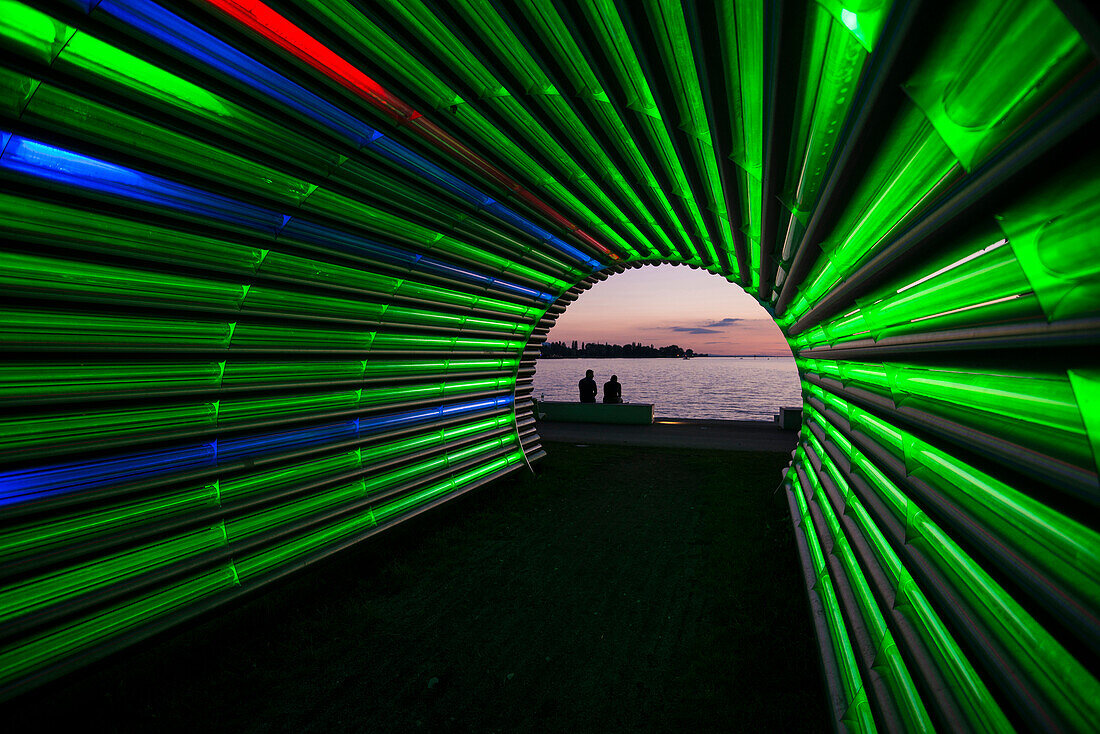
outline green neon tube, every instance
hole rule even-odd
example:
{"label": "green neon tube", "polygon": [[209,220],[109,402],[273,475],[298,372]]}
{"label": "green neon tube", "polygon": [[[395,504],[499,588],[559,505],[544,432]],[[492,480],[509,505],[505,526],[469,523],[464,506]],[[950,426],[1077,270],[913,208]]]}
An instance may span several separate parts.
{"label": "green neon tube", "polygon": [[1034,2],[985,0],[955,5],[945,19],[943,32],[927,53],[926,60],[904,87],[968,171],[987,157],[1028,118],[1088,64],[1093,54],[1053,1],[1043,0]]}
{"label": "green neon tube", "polygon": [[42,455],[70,453],[80,445],[117,444],[171,430],[176,435],[213,429],[217,426],[218,408],[215,403],[200,402],[196,403],[102,411],[80,414],[57,414],[0,420],[0,451],[6,453],[20,453]]}
{"label": "green neon tube", "polygon": [[47,84],[40,84],[22,115],[23,122],[58,131],[130,155],[139,155],[148,160],[168,163],[179,170],[230,184],[239,189],[291,206],[297,206],[313,193],[315,185],[258,163],[129,115]]}
{"label": "green neon tube", "polygon": [[[703,184],[708,206],[720,221],[728,219],[724,194],[719,179],[715,150],[711,139],[710,126],[682,6],[662,0],[653,0],[645,5],[667,70],[668,79],[673,88],[680,119],[679,127],[689,136],[688,146]],[[728,227],[719,226],[718,230],[722,239],[722,248],[728,255],[734,247]],[[717,261],[717,255],[704,227],[698,231],[712,262]]]}
{"label": "green neon tube", "polygon": [[409,437],[363,446],[352,451],[305,461],[261,472],[220,481],[218,495],[222,505],[226,507],[293,490],[297,487],[328,478],[348,475],[369,468],[371,464],[415,452],[435,448],[462,437],[482,432],[512,427],[515,418],[510,414],[461,424],[443,429],[417,433]]}
{"label": "green neon tube", "polygon": [[803,311],[818,301],[832,288],[885,244],[891,234],[914,219],[934,201],[936,193],[962,176],[962,170],[954,156],[919,110],[911,107],[898,118],[868,173],[861,181],[840,221],[822,243],[823,256],[808,276],[800,291],[805,300],[797,302]]}
{"label": "green neon tube", "polygon": [[98,558],[91,562],[59,572],[46,574],[0,590],[0,623],[8,623],[22,615],[31,615],[48,607],[117,584],[121,584],[137,576],[198,555],[224,548],[225,537],[219,527],[210,527],[182,534],[164,541],[150,544],[116,555]]}
{"label": "green neon tube", "polygon": [[522,461],[521,453],[517,451],[475,469],[468,471],[442,483],[437,484],[398,500],[381,505],[372,512],[378,522],[383,522],[434,499],[446,493],[478,479],[497,470],[513,464]]}
{"label": "green neon tube", "polygon": [[221,505],[227,508],[292,491],[297,487],[333,477],[345,476],[360,469],[361,463],[357,451],[343,451],[335,455],[315,458],[265,471],[256,472],[219,481],[218,497]]}
{"label": "green neon tube", "polygon": [[167,302],[178,307],[198,307],[203,309],[257,311],[283,315],[302,315],[326,318],[337,318],[376,323],[421,324],[520,333],[529,333],[530,325],[506,321],[430,311],[277,289],[262,285],[250,286],[98,265],[0,252],[0,283],[10,292],[31,296],[49,295],[58,298],[73,297],[79,300],[158,304]]}
{"label": "green neon tube", "polygon": [[[935,562],[940,571],[953,580],[952,587],[964,597],[999,642],[1028,673],[1034,683],[1064,719],[1081,728],[1100,705],[1100,685],[1055,639],[1032,618],[989,574],[898,489],[888,494],[897,499],[887,502],[898,521],[906,524],[907,534]],[[1072,586],[1080,582],[1068,577],[1077,571],[1063,560],[1069,555],[1075,563],[1086,562],[1084,586],[1094,587],[1095,572],[1087,570],[1096,564],[1091,551],[1083,549],[1097,544],[1088,530],[1003,485],[995,486],[988,479],[973,491],[998,493],[991,497],[956,494],[953,498],[972,510],[980,503],[987,522],[1002,521],[998,514],[1010,510],[1012,521],[1006,517],[1003,522],[1023,522],[1001,537],[1015,542],[1018,550],[1036,564]],[[848,406],[847,412],[855,430],[870,434],[878,444],[909,460],[914,451],[905,451],[916,439],[861,410]],[[866,459],[857,465],[879,489],[892,483],[879,471],[868,471]],[[955,479],[981,476],[968,467],[966,473],[952,472]],[[834,396],[829,403],[840,404],[846,402]]]}
{"label": "green neon tube", "polygon": [[816,576],[814,588],[821,600],[830,637],[829,641],[839,665],[843,690],[847,705],[846,723],[857,731],[876,731],[867,697],[833,585],[825,560],[823,551],[802,489],[795,475],[791,485],[801,516],[800,526],[806,540]]}
{"label": "green neon tube", "polygon": [[1039,449],[1051,456],[1060,456],[1079,466],[1094,467],[1095,463],[1085,424],[1085,413],[1074,393],[1069,376],[1063,373],[1008,372],[992,373],[970,369],[940,369],[897,363],[871,364],[838,360],[800,359],[799,368],[840,380],[847,386],[853,386],[890,397],[896,406],[919,408],[1023,445]]}
{"label": "green neon tube", "polygon": [[[1007,719],[938,614],[871,517],[855,492],[850,492],[846,498],[846,513],[858,523],[863,534],[867,538],[883,569],[887,571],[897,593],[895,607],[906,609],[906,617],[913,623],[929,651],[937,661],[939,670],[952,682],[951,690],[971,725],[985,731],[1012,731]],[[856,474],[863,477],[878,496],[896,507],[899,499],[902,514],[907,510],[908,499],[861,453],[852,447],[851,459]],[[820,424],[829,425],[822,416],[807,405],[804,409],[808,417]]]}
{"label": "green neon tube", "polygon": [[108,396],[128,392],[199,390],[214,390],[221,384],[223,366],[214,360],[189,363],[165,363],[143,364],[118,363],[108,364],[66,364],[63,371],[45,371],[41,362],[11,362],[0,365],[0,396],[10,399],[51,397],[84,400],[91,396]]}
{"label": "green neon tube", "polygon": [[1097,163],[1095,156],[1087,156],[1071,169],[998,217],[998,223],[1008,237],[1018,261],[1048,320],[1053,321],[1085,316],[1096,312],[1100,296],[1100,267],[1095,256],[1095,246],[1100,220],[1100,178],[1096,177]]}
{"label": "green neon tube", "polygon": [[992,234],[975,243],[969,243],[933,260],[913,280],[911,275],[882,287],[858,301],[858,308],[795,337],[791,346],[804,347],[826,343],[835,344],[851,339],[871,337],[877,339],[894,336],[1008,321],[1038,318],[1042,316],[1041,306],[1015,253],[1004,239],[994,241]]}
{"label": "green neon tube", "polygon": [[224,525],[227,540],[231,543],[238,543],[260,533],[276,530],[281,526],[305,520],[314,515],[318,515],[355,499],[364,497],[365,491],[364,482],[360,480],[351,483],[312,493],[299,499],[283,502],[274,508],[243,516],[227,518]]}
{"label": "green neon tube", "polygon": [[[844,570],[844,575],[853,592],[859,613],[876,647],[874,660],[882,662],[875,666],[885,679],[907,729],[913,731],[929,731],[934,728],[914,683],[907,669],[862,569],[859,565],[830,502],[811,463],[807,461],[801,464],[814,489],[814,495],[827,527],[821,529],[824,538],[826,529],[832,546],[831,554],[837,558]],[[824,452],[819,450],[817,455],[824,458]]]}
{"label": "green neon tube", "polygon": [[[346,30],[366,48],[371,48],[376,62],[381,61],[390,72],[403,79],[410,88],[416,89],[438,109],[453,108],[456,114],[453,120],[485,148],[510,160],[513,170],[521,172],[532,182],[533,187],[552,191],[570,206],[588,217],[586,223],[607,234],[630,254],[637,257],[636,245],[622,238],[527,154],[511,137],[503,134],[455,92],[421,66],[416,58],[390,39],[372,22],[349,4],[343,2],[329,3],[310,2],[311,8]],[[587,179],[585,192],[616,219],[627,220],[616,206],[600,191],[563,150],[528,113],[508,98],[510,94],[426,7],[417,2],[389,6],[390,11],[439,40],[433,45],[436,51],[449,56],[451,69],[460,73],[486,104],[497,108],[514,123],[518,120],[528,140],[539,145],[545,158],[561,168],[567,179],[578,185],[582,178]],[[533,63],[525,54],[507,57],[521,64],[526,73],[532,73]],[[620,193],[629,199],[636,196],[630,188],[620,187]],[[547,82],[538,86],[552,94],[552,86]],[[603,152],[594,144],[590,149],[595,155]]]}
{"label": "green neon tube", "polygon": [[873,51],[893,3],[889,0],[856,0],[852,3],[841,0],[818,0],[835,18],[838,23],[857,40],[868,53]]}
{"label": "green neon tube", "polygon": [[255,323],[242,322],[235,325],[232,336],[231,349],[236,350],[289,350],[313,352],[349,352],[359,356],[372,350],[376,336],[374,331],[346,329],[326,329],[303,327],[288,327]]}
{"label": "green neon tube", "polygon": [[192,578],[171,587],[153,592],[112,607],[96,615],[84,618],[75,624],[65,625],[28,640],[0,649],[0,659],[5,663],[0,669],[0,684],[11,683],[46,665],[52,660],[62,659],[92,648],[188,606],[234,588],[238,582],[233,568],[226,566]]}
{"label": "green neon tube", "polygon": [[[627,97],[626,107],[638,114],[637,121],[645,133],[648,141],[656,152],[664,173],[673,186],[671,194],[681,199],[700,241],[710,242],[697,205],[691,196],[687,180],[666,129],[648,81],[634,52],[624,25],[611,0],[600,0],[600,2],[582,5],[587,21],[599,31],[596,35]],[[672,211],[668,211],[668,216],[680,234],[680,241],[687,250],[688,262],[698,262],[698,256],[686,230]]]}
{"label": "green neon tube", "polygon": [[360,512],[340,522],[306,534],[262,552],[239,559],[234,563],[241,580],[249,580],[303,555],[362,532],[368,531],[380,523],[390,520],[419,504],[446,493],[495,470],[522,461],[519,451],[493,462],[480,469],[432,486],[411,496],[365,512]]}
{"label": "green neon tube", "polygon": [[811,8],[807,27],[804,53],[808,60],[803,66],[797,101],[796,122],[783,191],[783,198],[787,205],[804,224],[817,198],[855,95],[856,87],[868,55],[859,42],[842,24],[816,5]]}
{"label": "green neon tube", "polygon": [[77,31],[64,23],[21,3],[4,0],[0,6],[0,45],[21,56],[27,57],[40,64],[47,66],[53,62],[61,50]]}
{"label": "green neon tube", "polygon": [[[1100,535],[1075,521],[935,447],[865,411],[849,404],[845,408],[853,429],[865,433],[905,463],[907,474],[927,480],[948,497],[955,506],[961,508],[1035,567],[1093,607],[1100,603],[1100,592],[1093,581],[1100,573]],[[824,397],[832,407],[847,402],[836,396],[825,393]]]}
{"label": "green neon tube", "polygon": [[[618,112],[599,83],[590,65],[556,9],[549,0],[524,0],[524,10],[529,20],[536,25],[538,35],[547,43],[556,60],[571,80],[575,96],[598,120],[600,129],[610,137],[610,141],[632,175],[634,188],[645,192],[656,202],[658,211],[671,211],[671,205]],[[668,236],[649,212],[644,210],[636,212],[643,218],[652,234],[664,246],[663,255],[671,253],[676,249]]]}
{"label": "green neon tube", "polygon": [[263,140],[265,149],[278,151],[279,157],[298,164],[316,173],[324,173],[341,164],[341,156],[319,144],[317,140],[295,134],[232,102],[197,86],[80,31],[73,36],[52,65],[52,69],[73,74],[90,83],[99,84],[150,104],[163,111],[179,115],[194,123],[199,122],[250,145]]}
{"label": "green neon tube", "polygon": [[196,485],[182,489],[164,490],[151,497],[118,502],[104,509],[81,508],[78,512],[31,521],[8,529],[0,536],[0,561],[8,563],[21,558],[31,558],[61,549],[73,543],[87,543],[97,538],[124,537],[143,527],[154,526],[159,522],[217,508],[219,497],[217,483]]}
{"label": "green neon tube", "polygon": [[740,226],[750,244],[750,290],[755,293],[759,287],[763,154],[763,6],[761,2],[735,3],[730,0],[722,0],[718,6],[719,25],[723,62],[730,85],[728,100],[731,121],[735,121],[731,136],[731,158],[739,167],[740,206],[743,218]]}
{"label": "green neon tube", "polygon": [[77,210],[51,203],[24,199],[0,192],[0,222],[9,236],[37,244],[49,244],[153,261],[246,274],[253,274],[264,259],[265,253],[263,249],[133,221],[99,213]]}

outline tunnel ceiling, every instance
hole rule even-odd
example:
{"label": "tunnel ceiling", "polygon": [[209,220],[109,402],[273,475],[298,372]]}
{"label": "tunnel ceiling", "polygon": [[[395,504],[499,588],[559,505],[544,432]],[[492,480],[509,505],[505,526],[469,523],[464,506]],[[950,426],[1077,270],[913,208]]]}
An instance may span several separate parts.
{"label": "tunnel ceiling", "polygon": [[591,284],[632,266],[670,262],[705,269],[753,294],[786,333],[801,374],[805,413],[798,448],[784,477],[833,714],[840,729],[1090,730],[1100,718],[1100,539],[1097,534],[1100,368],[1089,350],[1100,342],[1098,91],[1095,20],[1077,2],[682,2],[675,0],[302,0],[298,2],[90,0],[27,5],[0,0],[0,166],[1,400],[0,430],[0,699],[21,693],[334,553],[409,517],[542,458],[530,395],[535,356],[555,318]]}

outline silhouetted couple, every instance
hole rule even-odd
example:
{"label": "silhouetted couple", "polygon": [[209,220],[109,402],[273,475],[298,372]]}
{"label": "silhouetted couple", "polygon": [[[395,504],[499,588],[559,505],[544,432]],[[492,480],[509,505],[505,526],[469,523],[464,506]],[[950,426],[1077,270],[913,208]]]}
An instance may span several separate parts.
{"label": "silhouetted couple", "polygon": [[[597,387],[593,370],[586,370],[586,376],[579,382],[580,396],[580,403],[596,403]],[[603,390],[603,403],[622,403],[621,392],[621,385],[618,381],[616,375],[612,375],[609,381],[604,383]]]}

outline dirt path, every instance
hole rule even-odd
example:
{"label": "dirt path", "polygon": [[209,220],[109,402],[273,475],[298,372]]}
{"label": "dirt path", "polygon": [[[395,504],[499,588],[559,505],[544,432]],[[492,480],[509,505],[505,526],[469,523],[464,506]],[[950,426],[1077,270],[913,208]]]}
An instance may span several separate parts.
{"label": "dirt path", "polygon": [[60,721],[81,721],[84,730],[248,732],[782,731],[827,729],[821,684],[789,522],[781,496],[772,495],[786,454],[573,446],[552,445],[539,473],[487,489],[436,517],[293,579],[264,596],[10,707],[16,731],[51,729]]}

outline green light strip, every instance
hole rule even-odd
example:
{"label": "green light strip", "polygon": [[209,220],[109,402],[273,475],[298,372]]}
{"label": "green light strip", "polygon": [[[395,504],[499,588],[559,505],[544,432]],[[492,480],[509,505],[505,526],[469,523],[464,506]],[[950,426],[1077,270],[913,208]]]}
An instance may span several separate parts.
{"label": "green light strip", "polygon": [[1100,606],[1100,590],[1093,582],[1100,574],[1100,534],[1095,532],[902,429],[892,425],[826,391],[814,391],[831,407],[838,407],[844,411],[853,427],[876,436],[878,444],[904,463],[907,473],[931,483],[958,507],[1034,566],[1042,570],[1044,575],[1082,598],[1093,608]]}
{"label": "green light strip", "polygon": [[1065,374],[1014,372],[991,373],[962,368],[950,369],[891,363],[878,364],[840,360],[799,359],[799,367],[804,371],[841,380],[845,386],[853,386],[890,397],[896,407],[921,408],[1002,437],[1020,445],[1040,449],[1052,456],[1059,456],[1080,466],[1095,468],[1095,462],[1084,420],[1084,409],[1077,400],[1069,376]]}
{"label": "green light strip", "polygon": [[232,568],[227,566],[185,580],[174,586],[147,594],[82,619],[77,623],[0,649],[0,657],[5,663],[0,674],[0,685],[7,685],[58,659],[65,659],[145,626],[174,612],[181,611],[219,593],[233,589],[237,583],[237,577]]}
{"label": "green light strip", "polygon": [[[673,88],[680,119],[679,127],[689,138],[688,146],[703,182],[703,188],[707,196],[707,205],[717,218],[721,246],[729,259],[733,249],[733,241],[728,226],[720,226],[729,219],[718,171],[717,163],[701,87],[682,6],[663,0],[653,0],[646,5],[667,71],[667,76]],[[702,239],[711,262],[719,262],[713,245],[708,237]],[[700,232],[701,238],[706,231],[704,227]]]}
{"label": "green light strip", "polygon": [[355,322],[400,325],[432,325],[457,329],[470,329],[528,334],[533,325],[484,318],[289,291],[258,285],[228,283],[143,271],[0,252],[0,284],[10,292],[31,297],[47,296],[61,300],[140,303],[149,305],[188,308],[193,304],[201,304],[201,310],[242,312],[261,311],[268,314],[284,316],[316,316],[322,313],[326,319],[337,318]]}
{"label": "green light strip", "polygon": [[830,640],[819,642],[832,646],[833,654],[839,665],[846,706],[845,722],[857,731],[876,731],[867,697],[836,596],[819,537],[814,530],[814,526],[807,503],[796,477],[791,480],[791,488],[801,515],[797,520],[806,540],[815,574],[814,587],[824,609]]}
{"label": "green light strip", "polygon": [[242,580],[246,581],[304,554],[345,538],[350,535],[368,530],[422,504],[442,496],[497,470],[523,462],[520,453],[513,452],[482,467],[428,487],[406,498],[385,504],[366,513],[359,513],[334,525],[303,535],[291,542],[279,545],[256,555],[242,558],[236,561],[236,569]]}
{"label": "green light strip", "polygon": [[[986,571],[898,488],[893,489],[894,497],[883,496],[898,522],[905,523],[906,533],[951,581],[954,589],[961,594],[1002,646],[1009,652],[1053,706],[1076,727],[1086,726],[1100,707],[1100,683],[1087,674],[1084,668],[1021,607]],[[1097,556],[1097,535],[956,460],[945,464],[942,455],[915,438],[826,392],[818,391],[827,404],[847,415],[855,430],[868,431],[877,444],[901,453],[907,466],[916,464],[933,473],[949,471],[949,481],[936,484],[941,490],[952,491],[952,499],[971,512],[980,512],[983,522],[1000,524],[1001,538],[1015,542],[1017,549],[1034,563],[1064,579],[1076,573],[1075,564],[1084,563],[1083,575],[1067,582],[1080,588],[1095,587]],[[1010,517],[1000,514],[1010,509]]]}
{"label": "green light strip", "polygon": [[921,270],[921,277],[907,282],[888,284],[861,300],[859,307],[844,315],[821,324],[794,338],[793,342],[800,348],[826,344],[838,344],[850,339],[871,337],[877,340],[893,336],[1016,319],[1021,320],[1041,316],[1041,308],[1013,251],[1002,239],[986,244],[992,237],[986,237],[981,244],[969,244],[935,260]]}
{"label": "green light strip", "polygon": [[[529,20],[536,24],[540,37],[544,40],[572,83],[574,96],[598,119],[600,129],[607,135],[634,178],[634,187],[647,193],[663,212],[671,212],[671,205],[653,173],[608,95],[599,83],[588,61],[550,0],[524,0],[524,8]],[[644,211],[639,213],[650,229],[663,245],[665,254],[675,252],[675,246],[652,216]]]}
{"label": "green light strip", "polygon": [[143,573],[147,573],[183,559],[223,548],[225,540],[220,528],[209,527],[117,555],[96,560],[58,573],[53,573],[3,589],[0,593],[0,623],[9,623],[20,615],[31,615],[65,600],[94,592],[110,585],[123,583]]}
{"label": "green light strip", "polygon": [[960,178],[963,172],[954,156],[917,109],[911,108],[902,114],[890,132],[878,159],[871,167],[870,174],[861,181],[842,219],[822,243],[823,256],[800,288],[800,298],[792,307],[792,317],[799,316],[881,247],[892,233],[898,231],[931,204],[938,192]]}
{"label": "green light strip", "polygon": [[316,186],[303,179],[282,173],[275,169],[170,130],[48,84],[42,84],[29,77],[23,77],[29,85],[34,83],[36,90],[26,105],[21,118],[24,122],[64,133],[124,153],[160,163],[168,163],[178,170],[229,184],[240,190],[261,196],[284,205],[296,207],[308,198]]}
{"label": "green light strip", "polygon": [[7,528],[0,538],[0,563],[9,564],[18,559],[26,559],[64,549],[68,545],[91,542],[95,538],[119,534],[123,537],[143,527],[217,508],[219,503],[219,492],[216,482],[163,491],[152,497],[123,501],[104,509],[88,509],[68,515],[56,515]]}
{"label": "green light strip", "polygon": [[56,552],[77,541],[87,546],[98,538],[125,543],[137,535],[138,530],[165,522],[180,522],[189,516],[207,516],[212,511],[280,496],[301,486],[335,477],[346,477],[380,462],[389,461],[409,453],[434,449],[477,434],[513,428],[514,418],[511,413],[414,434],[408,437],[379,443],[367,441],[362,447],[349,451],[344,446],[337,454],[308,459],[269,470],[257,471],[183,489],[162,489],[154,497],[130,499],[128,494],[108,510],[82,509],[69,517],[37,520],[8,529],[0,539],[0,563],[10,564],[17,558],[30,559],[50,551]]}
{"label": "green light strip", "polygon": [[731,92],[727,98],[734,127],[731,131],[732,141],[730,158],[738,165],[741,225],[749,246],[749,293],[756,294],[759,289],[760,250],[762,203],[763,147],[763,4],[759,0],[735,3],[731,0],[721,0],[718,5],[719,31],[726,77]]}
{"label": "green light strip", "polygon": [[[625,27],[612,0],[599,0],[582,6],[586,19],[597,31],[597,37],[617,80],[627,94],[626,107],[637,114],[636,122],[641,126],[649,143],[656,152],[664,175],[672,182],[673,190],[669,193],[681,199],[695,230],[695,234],[699,241],[709,244],[709,236],[703,224],[701,212],[691,195],[687,179],[668,134],[648,81],[634,52]],[[689,262],[699,263],[698,255],[686,230],[670,210],[669,216],[677,227],[681,240],[690,256]]]}
{"label": "green light strip", "polygon": [[[806,26],[804,57],[796,100],[795,123],[781,197],[793,216],[789,227],[804,226],[815,203],[855,95],[855,87],[868,56],[856,37],[837,19],[832,18],[819,4],[810,8]],[[801,229],[788,237],[796,241],[801,237]],[[788,260],[793,253],[785,251],[781,259]]]}
{"label": "green light strip", "polygon": [[[269,141],[266,151],[276,150],[282,158],[306,166],[320,176],[326,175],[345,161],[347,157],[323,149],[317,142],[273,126],[240,105],[201,89],[195,85],[81,32],[76,32],[51,68],[73,73],[83,81],[106,85],[129,96],[136,95],[162,109],[193,119],[197,114],[210,127],[224,134],[249,142],[257,140]],[[351,214],[358,214],[351,221],[380,232],[405,238],[417,229],[412,223],[369,206],[326,192],[317,192],[314,184],[292,183],[292,198],[300,202],[317,194],[321,210],[343,220]],[[265,180],[267,169],[201,144],[192,144],[180,136],[175,136],[176,146],[192,148],[189,153],[166,154],[177,161],[182,157],[212,158],[205,168],[231,172],[234,167],[246,170],[236,177],[248,181]],[[102,125],[110,126],[126,125],[116,135],[127,129],[138,128],[141,134],[152,135],[155,127],[116,114]],[[151,142],[145,149],[159,157],[167,155]],[[419,227],[421,235],[433,241],[441,235]],[[472,246],[463,245],[467,255],[472,254],[489,256]],[[81,127],[81,117],[69,117],[73,127]],[[273,183],[263,183],[265,192],[272,188]],[[48,16],[38,15],[35,21],[41,23]],[[546,278],[531,271],[525,275]],[[135,133],[127,131],[125,140]]]}
{"label": "green light strip", "polygon": [[[532,177],[536,187],[563,195],[562,200],[588,217],[586,224],[607,235],[634,257],[639,255],[634,246],[617,234],[584,205],[508,136],[500,132],[478,111],[440,79],[420,65],[415,56],[391,40],[379,27],[346,2],[320,2],[312,0],[309,5],[315,13],[332,21],[362,47],[371,49],[372,61],[378,62],[440,110],[459,104],[455,119],[465,132],[479,141],[486,149],[510,159],[513,169]],[[588,183],[583,187],[584,193],[597,202],[618,221],[629,221],[579,167],[568,165],[574,163],[557,142],[520,106],[509,99],[510,93],[478,60],[467,52],[445,26],[421,2],[387,4],[388,9],[407,23],[414,23],[422,33],[431,33],[437,40],[432,43],[435,51],[449,55],[449,68],[478,93],[482,100],[540,144],[544,158],[563,166],[568,180],[578,184],[582,176]],[[620,188],[620,193],[636,200],[632,190]],[[593,142],[591,152],[600,150]]]}
{"label": "green light strip", "polygon": [[83,32],[76,32],[51,66],[52,71],[69,74],[90,84],[105,86],[141,100],[161,112],[180,116],[193,124],[199,123],[248,145],[264,140],[264,149],[277,151],[280,158],[295,163],[316,174],[322,175],[340,165],[342,158],[337,152],[324,148],[317,140],[293,133],[281,125],[275,124],[231,101],[199,87]]}
{"label": "green light strip", "polygon": [[246,424],[253,424],[349,414],[371,405],[450,399],[469,393],[510,391],[514,382],[512,378],[491,379],[406,386],[394,386],[272,398],[223,397],[219,400],[120,410],[88,411],[40,416],[24,416],[0,420],[0,450],[54,453],[69,451],[66,444],[96,442],[109,439],[112,444],[123,442],[129,436],[155,434],[157,426],[170,425],[179,433],[195,433]]}
{"label": "green light strip", "polygon": [[[825,494],[817,474],[806,458],[805,444],[799,448],[803,460],[801,467],[809,478],[817,504],[827,527],[818,529],[821,536],[828,539],[832,555],[839,561],[844,571],[844,578],[851,588],[862,623],[875,646],[874,655],[875,668],[886,681],[907,730],[914,731],[929,731],[934,728],[886,621],[829,500]],[[819,457],[825,456],[823,450],[815,445]],[[809,443],[817,444],[811,433]],[[846,488],[846,482],[838,486]]]}
{"label": "green light strip", "polygon": [[944,20],[944,32],[928,50],[926,60],[907,83],[905,88],[967,170],[971,170],[1000,144],[1056,90],[1091,62],[1093,54],[1054,3],[985,0],[956,5]]}
{"label": "green light strip", "polygon": [[[906,618],[914,624],[929,652],[937,661],[939,670],[950,682],[952,695],[973,727],[987,731],[1011,731],[1006,719],[985,685],[918,584],[912,577],[855,492],[846,493],[846,514],[854,519],[869,542],[897,594],[895,606],[906,609]],[[865,456],[845,441],[842,445],[850,451],[846,458],[853,463],[853,469],[881,498],[890,502],[900,497],[900,493]],[[804,405],[804,410],[814,421],[829,425],[810,405]]]}

